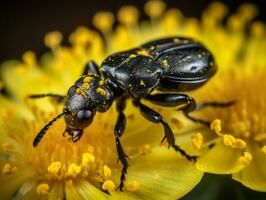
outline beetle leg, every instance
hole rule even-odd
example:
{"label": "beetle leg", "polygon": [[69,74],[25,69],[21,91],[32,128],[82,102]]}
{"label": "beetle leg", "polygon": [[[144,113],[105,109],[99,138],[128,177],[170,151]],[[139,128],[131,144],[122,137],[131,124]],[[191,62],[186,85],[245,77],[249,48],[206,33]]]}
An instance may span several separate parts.
{"label": "beetle leg", "polygon": [[127,169],[129,165],[128,164],[128,160],[127,162],[128,157],[125,153],[123,149],[120,141],[120,137],[121,137],[125,130],[126,124],[126,118],[123,112],[124,108],[125,108],[125,104],[124,100],[122,100],[117,103],[117,109],[119,113],[118,117],[116,122],[114,131],[115,135],[116,149],[117,149],[118,157],[121,163],[122,163],[122,167],[120,179],[120,183],[118,187],[117,186],[117,190],[123,191],[124,183],[124,182],[126,178]]}
{"label": "beetle leg", "polygon": [[197,104],[196,109],[193,111],[197,111],[202,109],[206,107],[212,107],[223,108],[228,107],[236,103],[236,101],[230,101],[228,102],[204,102]]}
{"label": "beetle leg", "polygon": [[197,111],[204,108],[209,106],[214,107],[227,107],[232,105],[237,101],[232,101],[224,103],[212,102],[204,102],[200,104],[196,105],[196,104],[195,100],[191,98],[191,100],[189,104],[181,110],[183,110],[183,112],[187,118],[195,122],[201,123],[207,125],[205,126],[210,126],[211,122],[207,121],[191,116],[190,113],[194,111]]}
{"label": "beetle leg", "polygon": [[27,97],[34,99],[39,98],[50,97],[55,98],[58,102],[62,103],[60,102],[64,102],[63,101],[65,97],[66,96],[56,94],[48,93],[44,94],[36,94],[30,95]]}
{"label": "beetle leg", "polygon": [[154,123],[160,123],[163,125],[164,129],[165,136],[162,140],[166,139],[169,145],[175,149],[175,151],[178,151],[181,155],[185,157],[189,160],[195,162],[197,157],[195,156],[188,155],[185,151],[175,144],[175,138],[173,133],[169,125],[159,113],[155,111],[138,101],[133,101],[134,105],[140,109],[142,115],[148,120]]}
{"label": "beetle leg", "polygon": [[190,113],[204,108],[209,106],[216,107],[225,107],[230,106],[235,103],[235,101],[225,102],[227,103],[209,102],[204,102],[200,104],[197,105],[194,99],[191,97],[185,94],[161,93],[163,94],[157,94],[149,95],[144,98],[155,104],[162,106],[168,107],[172,107],[181,106],[178,110],[182,110],[186,117],[194,122],[202,123],[203,124],[209,126],[210,122],[191,116]]}
{"label": "beetle leg", "polygon": [[88,61],[86,64],[82,74],[83,76],[91,73],[92,74],[99,76],[101,76],[99,70],[99,66],[93,61]]}

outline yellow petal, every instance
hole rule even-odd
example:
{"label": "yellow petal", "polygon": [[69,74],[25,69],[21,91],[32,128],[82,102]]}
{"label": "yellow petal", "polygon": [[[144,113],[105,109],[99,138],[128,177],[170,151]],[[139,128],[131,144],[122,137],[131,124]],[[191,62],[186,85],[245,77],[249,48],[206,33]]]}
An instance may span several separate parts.
{"label": "yellow petal", "polygon": [[104,193],[100,190],[88,182],[89,181],[83,180],[79,180],[77,184],[77,190],[82,198],[85,199],[91,199],[93,196],[93,199],[102,200],[106,200],[108,195]]}
{"label": "yellow petal", "polygon": [[0,178],[0,189],[1,199],[10,199],[10,198],[21,186],[24,182],[31,179],[34,175],[32,171],[28,170],[24,170],[22,171],[18,171],[15,175],[5,176],[1,175]]}
{"label": "yellow petal", "polygon": [[[138,182],[138,188],[136,191],[130,192],[126,190],[124,193],[129,193],[128,196],[129,199],[133,197],[136,199],[150,199],[148,200],[157,199],[163,200],[172,199],[176,199],[181,197],[190,191],[202,179],[203,173],[196,169],[195,165],[191,162],[186,160],[173,150],[165,147],[157,147],[152,149],[151,153],[140,156],[134,159],[130,160],[130,166],[128,169],[127,178],[127,182]],[[119,171],[116,172],[116,178],[119,174]]]}
{"label": "yellow petal", "polygon": [[63,199],[64,195],[63,193],[64,193],[63,189],[64,191],[63,184],[61,183],[55,183],[51,189],[50,192],[50,194],[48,199],[51,200]]}
{"label": "yellow petal", "polygon": [[247,146],[247,150],[252,156],[252,160],[249,165],[237,173],[233,174],[233,179],[234,179],[240,182],[247,187],[251,188],[251,189],[263,192],[266,192],[266,167],[265,169],[266,163],[266,156],[261,150],[259,145],[254,143],[255,144],[248,144]]}
{"label": "yellow petal", "polygon": [[196,164],[199,169],[205,172],[213,173],[218,174],[229,174],[234,173],[238,171],[243,167],[238,161],[238,160],[241,155],[241,150],[228,147],[222,142],[224,141],[219,141],[216,145],[205,154],[203,156],[199,158]]}

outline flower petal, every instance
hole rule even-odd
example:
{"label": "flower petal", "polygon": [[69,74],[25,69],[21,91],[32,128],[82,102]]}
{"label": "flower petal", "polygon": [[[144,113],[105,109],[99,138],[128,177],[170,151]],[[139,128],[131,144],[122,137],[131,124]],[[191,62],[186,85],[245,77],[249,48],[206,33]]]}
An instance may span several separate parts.
{"label": "flower petal", "polygon": [[79,180],[79,181],[76,188],[80,195],[83,199],[90,199],[105,200],[107,199],[107,195],[87,181],[85,180]]}
{"label": "flower petal", "polygon": [[241,155],[241,150],[237,149],[234,149],[230,147],[225,146],[223,142],[222,141],[218,141],[215,146],[211,148],[208,152],[198,159],[197,163],[196,164],[198,168],[199,169],[205,172],[213,173],[218,174],[229,174],[234,173],[238,171],[243,167],[238,161],[238,160]]}
{"label": "flower petal", "polygon": [[234,179],[240,182],[247,187],[251,188],[251,189],[263,192],[266,192],[266,167],[265,169],[266,163],[266,155],[261,151],[259,146],[257,145],[259,144],[251,143],[253,144],[248,144],[247,149],[248,153],[249,151],[252,156],[252,159],[250,165],[249,165],[237,173],[233,174],[233,179]]}
{"label": "flower petal", "polygon": [[137,197],[134,199],[161,199],[159,200],[175,199],[179,198],[189,192],[202,179],[203,173],[196,169],[195,165],[191,162],[183,158],[177,153],[174,150],[163,147],[155,147],[157,148],[152,148],[152,152],[143,156],[139,156],[131,160],[127,175],[127,181],[137,181],[141,187],[139,189],[133,192],[127,192],[135,195]]}

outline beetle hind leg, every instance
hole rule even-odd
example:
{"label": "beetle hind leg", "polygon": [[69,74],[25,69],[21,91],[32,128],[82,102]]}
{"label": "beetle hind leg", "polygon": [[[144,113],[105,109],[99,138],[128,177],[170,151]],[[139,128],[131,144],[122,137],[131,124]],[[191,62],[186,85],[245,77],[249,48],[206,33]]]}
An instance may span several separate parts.
{"label": "beetle hind leg", "polygon": [[221,108],[225,108],[230,106],[236,103],[236,101],[231,101],[222,103],[218,102],[205,102],[199,103],[197,106],[196,104],[194,100],[195,99],[191,99],[190,103],[185,107],[182,110],[186,117],[191,120],[191,121],[196,122],[203,124],[207,126],[210,126],[211,122],[191,116],[190,114],[195,111],[198,111],[207,107]]}
{"label": "beetle hind leg", "polygon": [[192,156],[187,154],[182,148],[175,144],[175,137],[169,125],[159,113],[155,111],[138,101],[134,101],[134,105],[140,109],[142,115],[148,120],[154,123],[161,123],[163,126],[165,135],[162,141],[166,139],[169,145],[169,147],[171,147],[173,148],[188,160],[191,161],[195,162],[197,157],[198,156]]}

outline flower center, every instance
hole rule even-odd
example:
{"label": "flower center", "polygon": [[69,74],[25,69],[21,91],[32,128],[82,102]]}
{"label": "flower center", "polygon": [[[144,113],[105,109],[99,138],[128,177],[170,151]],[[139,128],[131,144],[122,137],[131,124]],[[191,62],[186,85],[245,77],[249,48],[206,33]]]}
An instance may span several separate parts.
{"label": "flower center", "polygon": [[[92,124],[88,128],[84,129],[84,133],[81,139],[75,143],[69,142],[67,137],[63,137],[63,133],[65,129],[65,123],[63,119],[61,119],[48,129],[44,137],[36,148],[30,145],[35,137],[43,126],[51,120],[54,116],[50,114],[49,116],[35,109],[36,120],[32,122],[25,121],[24,124],[25,128],[20,130],[25,132],[20,134],[16,133],[16,140],[21,149],[21,157],[17,157],[28,166],[33,168],[40,182],[45,182],[62,181],[66,184],[71,184],[78,178],[86,178],[91,183],[99,187],[103,187],[109,190],[114,189],[114,183],[111,179],[112,173],[112,169],[121,167],[116,162],[118,158],[116,152],[113,131],[113,121],[107,119],[114,115],[113,109],[104,114],[97,114]],[[8,151],[10,148],[10,144],[6,144],[2,147]],[[13,166],[6,166],[6,171],[11,172]],[[14,131],[10,130],[10,137]],[[127,145],[123,148],[127,151]]]}
{"label": "flower center", "polygon": [[212,87],[207,90],[213,92],[205,96],[208,96],[208,100],[205,101],[226,102],[234,100],[237,102],[235,104],[229,107],[225,108],[207,108],[203,111],[201,111],[205,118],[207,117],[210,120],[219,119],[221,120],[222,132],[228,134],[232,135],[237,138],[247,139],[251,139],[257,141],[262,141],[266,140],[266,119],[265,115],[266,105],[265,98],[266,100],[266,95],[265,91],[266,83],[263,70],[256,72],[248,73],[238,72],[242,74],[233,73],[223,74],[224,77],[217,78],[220,82],[214,80],[214,82],[209,84],[207,87]]}

